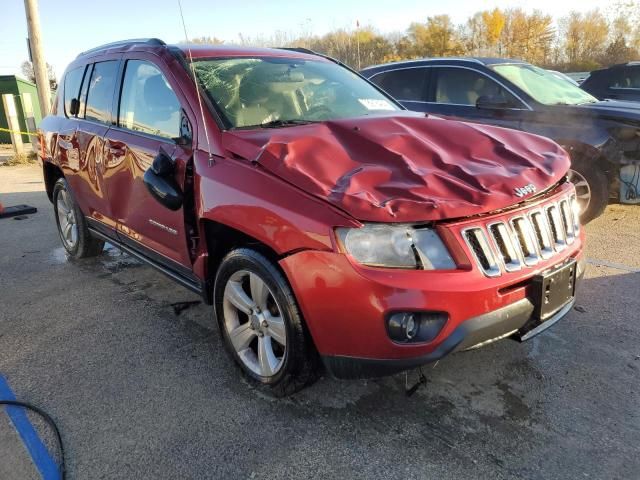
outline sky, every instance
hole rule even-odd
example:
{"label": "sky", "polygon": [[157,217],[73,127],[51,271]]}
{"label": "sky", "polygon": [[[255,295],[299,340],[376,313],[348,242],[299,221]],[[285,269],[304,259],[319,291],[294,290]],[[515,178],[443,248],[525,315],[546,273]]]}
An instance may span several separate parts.
{"label": "sky", "polygon": [[[354,28],[357,20],[362,26],[370,25],[382,33],[404,31],[412,21],[425,21],[429,15],[449,14],[455,23],[462,23],[477,11],[494,8],[520,7],[531,11],[530,2],[519,0],[472,1],[468,0],[395,0],[226,0],[222,1],[202,0],[182,0],[185,22],[189,37],[214,36],[228,43],[237,43],[241,33],[244,37],[267,36],[277,32],[322,34],[336,28]],[[80,52],[101,44],[123,39],[153,37],[161,38],[168,43],[182,42],[185,37],[179,13],[178,0],[111,0],[107,2],[86,0],[40,0],[40,16],[45,58],[53,66],[58,79],[72,59]],[[23,0],[0,0],[0,15],[2,19],[2,34],[0,38],[0,74],[20,74],[20,64],[29,58],[26,43],[27,32]],[[608,4],[605,0],[537,0],[534,7],[558,19],[572,10],[585,11],[598,8],[607,14]]]}

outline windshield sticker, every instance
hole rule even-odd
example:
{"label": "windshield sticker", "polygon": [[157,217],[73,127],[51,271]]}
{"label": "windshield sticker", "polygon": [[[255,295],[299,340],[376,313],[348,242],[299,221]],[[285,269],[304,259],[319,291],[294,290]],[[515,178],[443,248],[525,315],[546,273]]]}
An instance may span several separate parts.
{"label": "windshield sticker", "polygon": [[386,100],[382,99],[357,99],[363,106],[369,110],[391,110],[391,111],[395,110],[392,104]]}

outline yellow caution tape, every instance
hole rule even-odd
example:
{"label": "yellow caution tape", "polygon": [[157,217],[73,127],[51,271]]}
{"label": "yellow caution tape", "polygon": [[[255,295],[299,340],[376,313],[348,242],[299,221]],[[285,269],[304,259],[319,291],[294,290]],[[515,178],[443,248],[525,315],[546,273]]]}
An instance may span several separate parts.
{"label": "yellow caution tape", "polygon": [[35,133],[25,132],[20,131],[16,131],[8,129],[2,128],[0,126],[0,131],[2,131],[10,133],[15,133],[25,135],[36,136],[39,134]]}

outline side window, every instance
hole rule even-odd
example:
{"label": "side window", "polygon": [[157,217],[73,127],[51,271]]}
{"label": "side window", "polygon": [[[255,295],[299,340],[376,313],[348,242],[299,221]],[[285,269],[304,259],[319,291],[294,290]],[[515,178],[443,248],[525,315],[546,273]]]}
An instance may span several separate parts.
{"label": "side window", "polygon": [[67,117],[73,116],[71,113],[71,103],[72,99],[79,99],[79,94],[85,68],[84,66],[69,71],[65,74],[63,91],[64,93],[64,112]]}
{"label": "side window", "polygon": [[112,102],[118,67],[118,61],[106,61],[104,62],[95,63],[89,84],[85,116],[86,119],[98,121],[104,123],[110,123]]}
{"label": "side window", "polygon": [[154,65],[146,61],[128,60],[126,66],[120,102],[118,123],[121,127],[140,132],[170,138],[176,138],[180,136],[180,129],[181,107],[177,97],[161,71]]}
{"label": "side window", "polygon": [[640,67],[627,67],[625,68],[620,68],[619,71],[611,75],[610,88],[623,88],[640,89]]}
{"label": "side window", "polygon": [[437,68],[435,91],[435,103],[475,106],[478,99],[483,96],[499,99],[515,108],[522,107],[521,103],[515,97],[496,82],[490,78],[478,72],[464,68]]}
{"label": "side window", "polygon": [[425,81],[427,74],[427,68],[408,68],[403,69],[388,71],[377,75],[371,79],[375,83],[397,100],[412,101],[420,101],[424,100],[424,93]]}

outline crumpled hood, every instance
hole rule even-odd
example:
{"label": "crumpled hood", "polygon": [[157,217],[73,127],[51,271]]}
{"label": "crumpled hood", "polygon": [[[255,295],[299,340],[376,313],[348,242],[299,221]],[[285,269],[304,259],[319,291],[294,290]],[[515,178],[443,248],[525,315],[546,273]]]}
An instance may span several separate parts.
{"label": "crumpled hood", "polygon": [[355,118],[279,129],[231,130],[223,134],[223,147],[236,155],[258,163],[273,174],[320,198],[324,199],[361,221],[382,222],[410,222],[431,221],[469,216],[504,208],[523,201],[514,190],[533,183],[538,193],[559,181],[569,169],[569,157],[557,144],[543,137],[501,128],[441,119],[408,112],[393,115]]}

